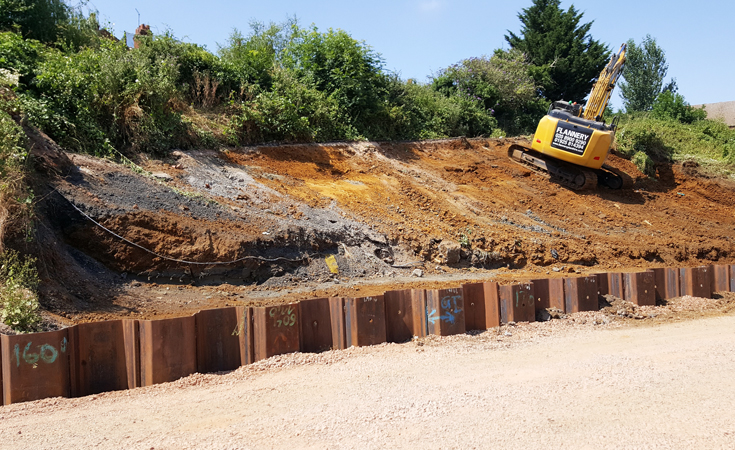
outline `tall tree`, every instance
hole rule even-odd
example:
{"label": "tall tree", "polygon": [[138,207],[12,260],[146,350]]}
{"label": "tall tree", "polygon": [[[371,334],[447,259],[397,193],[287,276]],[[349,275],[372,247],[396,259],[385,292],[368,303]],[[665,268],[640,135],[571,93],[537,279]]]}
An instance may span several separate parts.
{"label": "tall tree", "polygon": [[664,86],[664,80],[668,71],[668,66],[663,49],[658,46],[654,38],[647,34],[639,46],[635,44],[634,40],[630,39],[627,44],[627,61],[622,75],[624,80],[619,83],[620,90],[624,105],[627,111],[646,111],[651,110],[659,94],[666,91],[677,92],[676,80],[672,79]]}
{"label": "tall tree", "polygon": [[25,38],[35,39],[44,42],[54,42],[60,33],[62,26],[68,23],[71,11],[68,5],[62,0],[0,0],[0,29],[11,30],[17,26]]}
{"label": "tall tree", "polygon": [[527,55],[530,60],[536,67],[531,73],[541,89],[541,94],[549,100],[565,100],[581,102],[589,93],[594,81],[608,61],[610,52],[607,46],[592,38],[588,33],[593,22],[580,24],[583,14],[578,12],[572,4],[567,11],[560,9],[560,0],[533,0],[533,6],[524,9],[517,15],[523,25],[519,36],[509,30],[505,38],[512,48],[518,49]]}

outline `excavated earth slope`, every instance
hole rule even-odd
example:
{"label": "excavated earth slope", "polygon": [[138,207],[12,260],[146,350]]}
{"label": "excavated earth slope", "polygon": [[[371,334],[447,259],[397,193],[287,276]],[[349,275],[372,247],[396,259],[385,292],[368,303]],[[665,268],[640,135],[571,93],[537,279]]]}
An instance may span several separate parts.
{"label": "excavated earth slope", "polygon": [[[656,179],[645,178],[630,162],[611,154],[608,163],[632,178],[632,187],[622,190],[570,191],[509,160],[506,153],[513,140],[466,139],[397,143],[348,143],[251,147],[227,151],[175,151],[167,160],[139,160],[142,169],[88,156],[65,153],[41,134],[33,135],[37,167],[36,192],[43,199],[39,204],[38,253],[44,285],[41,302],[56,322],[73,322],[130,316],[142,318],[189,314],[203,308],[227,305],[282,302],[324,295],[362,296],[408,286],[451,287],[471,279],[515,279],[601,271],[734,262],[735,185],[728,180],[707,178],[694,164],[660,165]],[[334,254],[340,273],[332,275],[324,259]],[[418,268],[424,277],[409,277]]]}

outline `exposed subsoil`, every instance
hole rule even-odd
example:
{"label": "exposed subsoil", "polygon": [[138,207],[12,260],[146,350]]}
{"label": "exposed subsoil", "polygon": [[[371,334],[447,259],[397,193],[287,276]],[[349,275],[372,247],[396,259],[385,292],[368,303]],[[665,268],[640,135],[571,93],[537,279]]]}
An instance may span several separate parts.
{"label": "exposed subsoil", "polygon": [[[37,172],[35,183],[39,228],[35,243],[42,279],[42,304],[51,320],[62,324],[122,317],[150,318],[190,314],[200,309],[229,305],[272,304],[319,296],[364,296],[407,287],[448,287],[474,280],[496,279],[502,281],[614,270],[639,270],[649,267],[734,263],[735,185],[731,181],[706,177],[692,164],[659,165],[657,179],[645,178],[631,162],[611,154],[608,163],[632,178],[632,187],[622,190],[570,191],[507,159],[507,149],[513,140],[464,139],[398,143],[349,143],[252,147],[225,151],[176,151],[166,160],[138,159],[143,174],[126,165],[88,156],[66,153],[38,132],[32,136]],[[324,259],[335,254],[340,273],[332,275]],[[419,268],[423,277],[411,276]]]}

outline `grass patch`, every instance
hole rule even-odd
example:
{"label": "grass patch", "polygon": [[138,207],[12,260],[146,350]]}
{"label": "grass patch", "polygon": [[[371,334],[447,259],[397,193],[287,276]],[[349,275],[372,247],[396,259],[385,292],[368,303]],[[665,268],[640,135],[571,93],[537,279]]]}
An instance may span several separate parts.
{"label": "grass patch", "polygon": [[615,142],[617,151],[632,159],[644,173],[650,174],[650,166],[653,162],[694,160],[711,172],[723,175],[732,175],[735,171],[735,130],[731,130],[721,121],[708,119],[698,120],[691,123],[683,123],[673,119],[661,119],[648,114],[622,116]]}

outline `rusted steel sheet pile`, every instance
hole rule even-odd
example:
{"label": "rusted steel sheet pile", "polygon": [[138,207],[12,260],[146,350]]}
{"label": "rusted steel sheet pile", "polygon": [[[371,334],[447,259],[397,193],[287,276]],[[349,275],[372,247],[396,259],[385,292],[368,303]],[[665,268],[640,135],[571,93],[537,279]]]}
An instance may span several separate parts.
{"label": "rusted steel sheet pile", "polygon": [[659,268],[633,273],[603,273],[590,276],[533,280],[519,284],[500,285],[496,282],[470,283],[457,288],[433,290],[411,289],[387,292],[379,296],[355,298],[318,298],[285,305],[265,307],[232,307],[201,311],[190,317],[156,320],[118,320],[81,324],[59,331],[0,337],[2,404],[8,404],[52,397],[76,397],[173,381],[191,374],[227,371],[276,355],[300,351],[315,352],[391,342],[404,342],[431,334],[444,336],[492,328],[511,321],[534,321],[538,311],[553,307],[565,313],[598,310],[598,295],[610,294],[641,306],[685,295],[711,298],[713,292],[735,292],[735,265],[715,265],[690,268]]}

